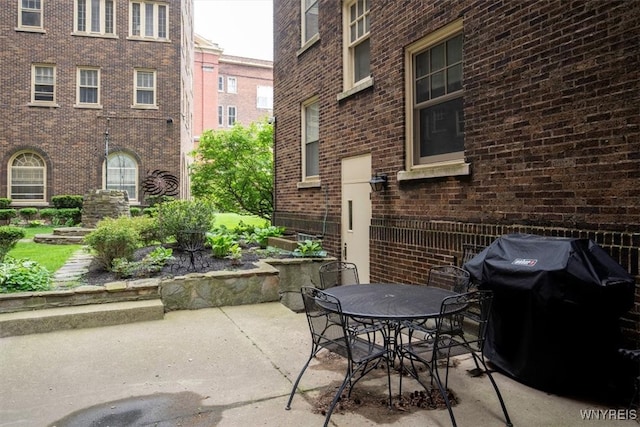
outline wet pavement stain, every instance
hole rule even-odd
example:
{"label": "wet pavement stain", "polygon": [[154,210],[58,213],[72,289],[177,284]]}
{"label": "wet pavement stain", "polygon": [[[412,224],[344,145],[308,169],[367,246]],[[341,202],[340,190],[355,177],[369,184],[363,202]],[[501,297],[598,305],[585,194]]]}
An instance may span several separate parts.
{"label": "wet pavement stain", "polygon": [[48,427],[135,427],[142,426],[165,427],[208,427],[213,426],[221,421],[223,412],[228,409],[246,404],[245,402],[224,406],[206,406],[201,403],[207,398],[191,392],[184,392],[173,394],[157,394],[133,397],[101,404],[77,411],[53,423]]}

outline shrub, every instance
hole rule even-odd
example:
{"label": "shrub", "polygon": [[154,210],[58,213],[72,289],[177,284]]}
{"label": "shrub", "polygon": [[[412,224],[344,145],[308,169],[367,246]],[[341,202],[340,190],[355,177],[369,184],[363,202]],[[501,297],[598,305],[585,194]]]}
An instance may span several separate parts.
{"label": "shrub", "polygon": [[9,198],[4,198],[0,197],[0,209],[6,209],[10,207],[12,200]]}
{"label": "shrub", "polygon": [[0,262],[2,262],[6,255],[16,244],[19,240],[25,237],[25,232],[22,228],[18,227],[10,226],[0,226]]}
{"label": "shrub", "polygon": [[223,258],[227,256],[235,250],[234,247],[237,247],[239,250],[239,246],[233,235],[222,232],[217,233],[207,233],[207,242],[210,247],[212,251],[212,255],[217,258]]}
{"label": "shrub", "polygon": [[122,217],[116,219],[110,218],[106,218],[98,222],[94,231],[85,236],[84,241],[95,253],[95,258],[103,268],[110,271],[114,260],[118,258],[123,258],[127,260],[131,260],[135,251],[141,244],[141,239],[138,229],[133,225],[130,217]]}
{"label": "shrub", "polygon": [[0,209],[0,220],[9,220],[14,218],[17,217],[17,211],[18,210],[9,208],[10,209]]}
{"label": "shrub", "polygon": [[142,210],[143,215],[151,217],[156,217],[157,215],[157,208],[153,207],[147,207]]}
{"label": "shrub", "polygon": [[53,208],[44,208],[39,211],[39,216],[44,219],[48,220],[52,220],[56,215],[57,213],[57,209]]}
{"label": "shrub", "polygon": [[186,248],[193,239],[193,235],[200,235],[203,243],[205,239],[205,235],[212,227],[215,219],[213,207],[208,201],[202,200],[176,200],[158,205],[158,225],[161,231],[168,237],[174,237],[179,247]]}
{"label": "shrub", "polygon": [[130,213],[132,217],[142,216],[142,209],[138,207],[130,207]]}
{"label": "shrub", "polygon": [[83,196],[79,195],[61,195],[57,196],[54,196],[50,199],[55,208],[60,209],[69,209],[74,208],[81,209],[83,205]]}
{"label": "shrub", "polygon": [[250,237],[250,241],[256,242],[264,249],[267,245],[268,237],[278,237],[284,235],[285,228],[276,226],[270,226],[265,228],[256,228],[253,233]]}
{"label": "shrub", "polygon": [[19,210],[19,214],[23,219],[27,221],[31,221],[37,214],[39,209],[31,207],[33,208],[23,208]]}
{"label": "shrub", "polygon": [[0,267],[0,293],[21,292],[38,291],[49,290],[51,286],[51,273],[44,267],[35,261],[24,259],[17,260],[7,255]]}
{"label": "shrub", "polygon": [[165,236],[163,232],[159,227],[157,218],[143,216],[138,217],[133,217],[129,218],[129,224],[138,232],[141,246],[149,246],[156,243],[161,243],[165,241]]}
{"label": "shrub", "polygon": [[57,225],[72,226],[81,223],[81,210],[78,208],[58,208],[52,221]]}
{"label": "shrub", "polygon": [[156,272],[161,271],[166,262],[173,259],[171,248],[157,247],[140,261],[129,261],[124,258],[118,258],[113,261],[112,271],[122,278],[137,277],[147,277]]}
{"label": "shrub", "polygon": [[161,196],[148,196],[146,200],[149,204],[150,207],[156,207],[161,204],[164,203],[174,201],[176,200],[175,197],[163,195]]}

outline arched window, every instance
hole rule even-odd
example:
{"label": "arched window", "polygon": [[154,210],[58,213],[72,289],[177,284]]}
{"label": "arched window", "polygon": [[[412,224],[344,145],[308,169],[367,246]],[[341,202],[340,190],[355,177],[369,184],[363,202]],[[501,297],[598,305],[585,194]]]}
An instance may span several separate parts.
{"label": "arched window", "polygon": [[126,190],[130,201],[137,200],[137,195],[138,169],[137,162],[129,155],[122,152],[116,152],[109,154],[105,180],[107,183],[107,189],[112,190]]}
{"label": "arched window", "polygon": [[45,185],[46,169],[44,160],[36,154],[31,152],[23,152],[18,154],[10,161],[9,184],[9,198],[18,202],[45,202]]}

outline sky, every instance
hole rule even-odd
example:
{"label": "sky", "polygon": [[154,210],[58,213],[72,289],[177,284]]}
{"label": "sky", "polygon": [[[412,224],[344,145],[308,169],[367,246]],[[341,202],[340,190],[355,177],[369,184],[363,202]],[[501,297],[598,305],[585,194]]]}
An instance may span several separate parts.
{"label": "sky", "polygon": [[229,55],[268,60],[273,60],[273,5],[272,0],[194,0],[194,32],[216,44],[223,49],[223,54]]}

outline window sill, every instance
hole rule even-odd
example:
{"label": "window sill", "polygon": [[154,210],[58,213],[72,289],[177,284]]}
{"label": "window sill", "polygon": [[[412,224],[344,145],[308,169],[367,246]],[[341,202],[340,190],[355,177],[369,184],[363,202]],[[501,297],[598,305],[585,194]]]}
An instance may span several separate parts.
{"label": "window sill", "polygon": [[321,184],[320,180],[313,180],[311,181],[306,181],[298,182],[296,185],[297,189],[314,188],[320,188]]}
{"label": "window sill", "polygon": [[116,39],[119,37],[115,34],[102,34],[98,33],[78,32],[76,31],[71,33],[73,34],[71,35],[76,36],[86,37],[103,38]]}
{"label": "window sill", "polygon": [[61,106],[60,105],[54,102],[31,102],[27,104],[29,107],[48,108],[58,108]]}
{"label": "window sill", "polygon": [[313,36],[305,43],[304,43],[301,47],[296,53],[297,56],[301,56],[303,54],[318,42],[319,42],[320,38],[319,33],[318,33]]}
{"label": "window sill", "polygon": [[374,83],[373,77],[369,77],[364,80],[352,88],[345,91],[337,95],[337,100],[340,101],[351,96],[368,88],[373,87]]}
{"label": "window sill", "polygon": [[73,107],[79,109],[103,109],[103,106],[98,104],[74,104]]}
{"label": "window sill", "polygon": [[410,171],[398,171],[397,178],[399,182],[420,179],[438,178],[442,177],[470,175],[470,164],[465,162],[462,160],[436,163],[429,165],[421,165]]}
{"label": "window sill", "polygon": [[26,32],[35,33],[46,34],[46,32],[43,28],[35,27],[15,27],[14,30],[20,32]]}
{"label": "window sill", "polygon": [[171,39],[161,39],[145,37],[132,36],[128,36],[127,39],[128,40],[134,41],[149,42],[170,43],[171,43]]}
{"label": "window sill", "polygon": [[11,205],[9,206],[14,207],[25,207],[40,206],[45,207],[50,205],[45,201],[38,199],[39,200],[23,201],[12,201]]}
{"label": "window sill", "polygon": [[154,105],[131,105],[132,110],[133,109],[146,110],[158,110],[159,108],[158,106]]}

